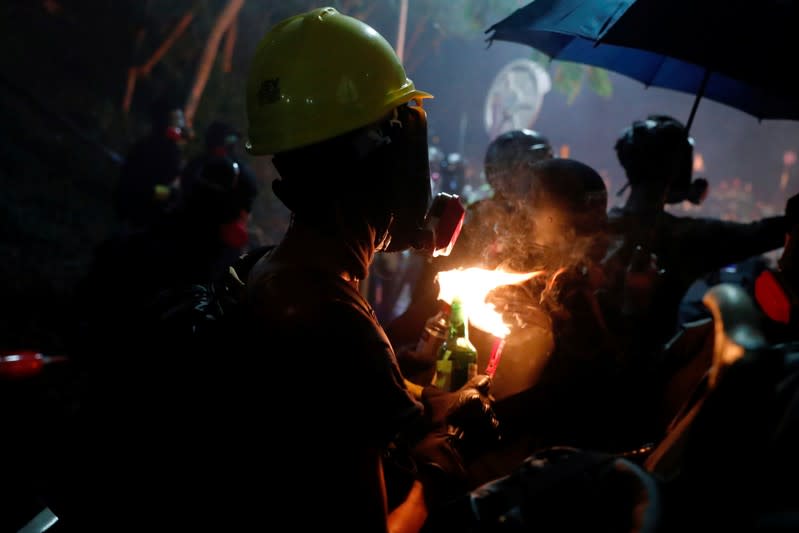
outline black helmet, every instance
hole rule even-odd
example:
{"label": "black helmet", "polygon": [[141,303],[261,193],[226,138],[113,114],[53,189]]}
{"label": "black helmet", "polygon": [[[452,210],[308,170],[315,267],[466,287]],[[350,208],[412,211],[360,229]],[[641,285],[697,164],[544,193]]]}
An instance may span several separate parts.
{"label": "black helmet", "polygon": [[489,184],[496,189],[500,181],[511,176],[514,169],[523,164],[528,165],[542,160],[551,159],[553,155],[552,147],[548,139],[536,131],[525,129],[507,131],[495,138],[489,145],[486,152],[484,162],[485,175]]}
{"label": "black helmet", "polygon": [[194,213],[201,213],[205,220],[212,223],[223,223],[237,218],[242,210],[250,212],[253,200],[257,192],[242,174],[239,164],[231,158],[224,156],[215,156],[209,158],[205,161],[197,179],[190,181],[182,192],[184,207]]}
{"label": "black helmet", "polygon": [[539,162],[531,166],[530,172],[533,182],[531,189],[532,198],[534,207],[543,201],[556,206],[566,212],[573,215],[581,215],[589,213],[596,213],[605,214],[607,207],[607,190],[604,180],[592,167],[577,160],[565,158],[558,158]]}
{"label": "black helmet", "polygon": [[217,120],[210,123],[205,132],[204,138],[207,148],[227,147],[236,144],[241,137],[241,135],[231,124]]}
{"label": "black helmet", "polygon": [[707,181],[701,178],[692,182],[694,140],[689,135],[682,123],[672,117],[664,115],[651,115],[645,120],[638,120],[623,131],[615,146],[619,162],[625,170],[628,180],[633,185],[648,179],[662,179],[667,181],[669,189],[667,203],[676,203],[687,200],[697,204],[701,202],[707,189]]}
{"label": "black helmet", "polygon": [[607,190],[604,180],[592,167],[576,160],[565,158],[554,158],[536,163],[530,167],[530,212],[533,231],[532,238],[535,246],[552,251],[558,250],[570,256],[588,256],[598,260],[605,252],[604,230],[607,224]]}

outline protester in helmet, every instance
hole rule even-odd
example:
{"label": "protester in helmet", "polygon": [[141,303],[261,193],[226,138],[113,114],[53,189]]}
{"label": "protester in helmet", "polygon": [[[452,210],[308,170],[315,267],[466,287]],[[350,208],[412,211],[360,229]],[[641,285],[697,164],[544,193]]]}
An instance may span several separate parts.
{"label": "protester in helmet", "polygon": [[493,190],[493,195],[468,206],[466,219],[459,239],[449,256],[439,257],[425,263],[413,286],[411,300],[407,308],[386,326],[387,333],[396,347],[414,345],[420,336],[425,321],[437,311],[438,286],[435,279],[438,272],[460,267],[499,265],[499,257],[508,246],[525,240],[529,236],[528,228],[519,223],[518,215],[528,209],[529,174],[522,171],[537,161],[552,158],[552,148],[547,139],[539,133],[531,130],[523,129],[503,133],[491,142],[486,151],[484,166],[486,180]]}
{"label": "protester in helmet", "polygon": [[156,314],[156,301],[167,291],[182,291],[194,285],[215,281],[225,274],[247,245],[249,214],[254,195],[250,187],[241,184],[238,164],[226,156],[207,160],[200,176],[189,189],[182,190],[175,206],[148,227],[138,231],[114,233],[97,247],[88,273],[81,285],[79,302],[85,311],[85,325],[91,333],[85,336],[96,345],[99,339],[127,339],[126,346],[142,338],[139,326],[146,323],[151,324],[145,329],[152,330],[159,318]]}
{"label": "protester in helmet", "polygon": [[509,197],[514,195],[512,188],[514,184],[514,176],[510,175],[517,165],[530,164],[553,157],[553,149],[548,139],[538,132],[526,129],[508,131],[500,135],[490,143],[484,157],[484,167],[486,179],[494,190],[495,196]]}
{"label": "protester in helmet", "polygon": [[[630,193],[623,207],[613,207],[608,214],[613,242],[607,263],[611,290],[608,305],[621,311],[615,315],[624,318],[613,328],[630,341],[626,349],[632,356],[639,357],[658,349],[676,331],[679,305],[688,288],[697,278],[726,266],[781,247],[786,230],[786,218],[782,216],[771,217],[750,223],[741,223],[705,218],[679,217],[665,211],[666,204],[688,201],[699,204],[707,192],[707,182],[700,178],[692,180],[694,141],[680,122],[669,116],[653,115],[644,120],[638,120],[625,129],[615,145],[616,154],[627,176]],[[653,255],[652,270],[658,274],[652,277],[646,308],[625,313],[625,277],[637,246],[647,256]]]}
{"label": "protester in helmet", "polygon": [[188,132],[182,110],[177,104],[166,98],[162,98],[153,103],[151,110],[151,130],[146,136],[136,141],[130,149],[122,165],[119,178],[114,190],[114,205],[123,229],[140,230],[152,223],[173,205],[176,195],[179,176],[183,169],[185,163],[183,151]]}
{"label": "protester in helmet", "polygon": [[506,339],[506,346],[495,379],[496,410],[510,442],[514,436],[526,435],[542,445],[566,444],[582,447],[624,448],[623,436],[610,431],[613,382],[618,371],[616,338],[606,327],[604,313],[597,296],[604,282],[601,263],[607,248],[607,190],[601,177],[592,167],[573,159],[555,158],[538,162],[524,169],[528,185],[526,208],[516,221],[527,230],[526,241],[507,248],[497,259],[515,271],[543,271],[540,275],[520,285],[498,288],[490,297],[497,309],[505,310],[506,322],[517,325]]}
{"label": "protester in helmet", "polygon": [[[255,55],[247,85],[248,149],[253,155],[270,155],[280,177],[271,184],[276,195],[292,213],[290,225],[280,243],[254,265],[247,279],[247,304],[253,319],[248,332],[255,350],[244,351],[243,371],[235,374],[237,405],[246,406],[233,441],[244,446],[234,469],[269,481],[270,491],[258,487],[245,497],[264,516],[286,516],[310,530],[340,527],[354,531],[419,530],[436,502],[450,495],[463,482],[463,464],[457,447],[445,428],[451,401],[437,402],[432,386],[411,392],[404,383],[391,345],[358,288],[378,252],[425,248],[431,236],[424,226],[430,198],[426,116],[421,104],[430,95],[415,88],[389,43],[368,25],[328,7],[314,10],[282,21],[263,37]],[[492,424],[479,389],[472,383],[449,398],[469,397],[465,404],[479,404],[477,420]],[[406,483],[397,481],[397,455],[412,459],[416,474],[406,470]],[[265,360],[278,380],[266,386],[255,369]],[[270,435],[259,426],[265,418],[272,418]]]}
{"label": "protester in helmet", "polygon": [[[243,160],[237,149],[242,136],[231,124],[216,119],[210,123],[204,134],[204,149],[187,163],[180,176],[180,188],[185,191],[191,190],[197,180],[201,179],[203,170],[208,162],[224,157],[229,158],[237,164],[239,170],[237,187],[243,195],[252,200],[257,196],[258,187],[256,177],[253,171]],[[252,211],[251,203],[244,206],[248,212]]]}
{"label": "protester in helmet", "polygon": [[[196,290],[213,286],[233,266],[247,241],[246,222],[252,191],[240,188],[238,164],[225,156],[207,161],[199,180],[188,190],[183,190],[175,207],[145,229],[115,234],[97,247],[90,269],[77,291],[75,303],[78,327],[73,353],[89,381],[77,415],[76,434],[64,440],[70,458],[65,471],[59,472],[52,507],[68,531],[144,531],[157,522],[172,530],[191,521],[182,514],[199,514],[211,492],[202,482],[211,464],[199,470],[193,458],[208,438],[215,408],[221,408],[220,385],[207,366],[212,361],[232,363],[229,352],[206,353],[195,335],[204,304],[216,304],[216,297]],[[217,316],[214,309],[207,309],[211,321]],[[225,439],[221,433],[209,440]]]}

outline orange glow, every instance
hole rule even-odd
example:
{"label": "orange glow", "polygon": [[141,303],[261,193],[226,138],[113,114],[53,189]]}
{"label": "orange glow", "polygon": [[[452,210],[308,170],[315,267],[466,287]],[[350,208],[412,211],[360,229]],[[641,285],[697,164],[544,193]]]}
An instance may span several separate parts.
{"label": "orange glow", "polygon": [[548,278],[545,288],[542,292],[540,298],[540,302],[544,302],[544,301],[549,295],[552,291],[554,287],[556,281],[559,276],[566,271],[566,267],[562,267],[555,271],[555,272],[549,280]]}
{"label": "orange glow", "polygon": [[701,153],[697,153],[694,155],[693,166],[693,172],[705,172],[705,165],[703,157]]}
{"label": "orange glow", "polygon": [[510,326],[504,322],[502,316],[495,308],[494,304],[486,302],[487,295],[497,287],[518,284],[545,273],[544,271],[536,271],[524,273],[509,272],[500,269],[491,270],[476,268],[458,269],[440,272],[437,278],[440,286],[439,299],[451,304],[455,296],[461,300],[465,313],[472,325],[499,338],[505,338],[510,332]]}

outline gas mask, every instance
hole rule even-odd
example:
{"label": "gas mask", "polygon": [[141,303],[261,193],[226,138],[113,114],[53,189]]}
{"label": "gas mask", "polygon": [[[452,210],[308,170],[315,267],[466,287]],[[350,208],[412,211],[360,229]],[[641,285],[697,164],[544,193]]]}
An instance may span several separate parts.
{"label": "gas mask", "polygon": [[452,249],[466,212],[457,196],[439,193],[432,203],[427,137],[427,122],[424,110],[420,106],[401,105],[380,122],[317,145],[276,155],[272,162],[283,176],[283,169],[302,168],[302,179],[276,179],[271,186],[277,197],[294,213],[329,231],[333,204],[356,216],[363,215],[376,230],[375,248],[381,252],[395,252],[414,249],[434,255],[445,255]]}
{"label": "gas mask", "polygon": [[384,145],[374,152],[375,161],[387,184],[382,193],[382,198],[378,203],[381,209],[391,213],[392,219],[387,229],[388,234],[379,251],[396,252],[412,248],[435,256],[448,255],[458,237],[465,214],[465,210],[458,196],[440,192],[431,203],[431,186],[428,154],[426,114],[421,107],[404,105],[397,108],[392,116],[380,130],[386,140]]}

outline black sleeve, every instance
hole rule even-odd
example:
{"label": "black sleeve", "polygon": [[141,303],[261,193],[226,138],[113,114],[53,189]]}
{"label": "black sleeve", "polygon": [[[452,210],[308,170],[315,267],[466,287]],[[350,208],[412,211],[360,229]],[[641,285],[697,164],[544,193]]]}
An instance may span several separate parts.
{"label": "black sleeve", "polygon": [[667,248],[671,261],[685,265],[692,277],[697,277],[709,272],[779,248],[784,244],[785,234],[788,228],[787,219],[783,216],[764,218],[757,222],[744,223],[704,218],[673,218],[673,223],[669,229],[669,239],[671,243]]}

